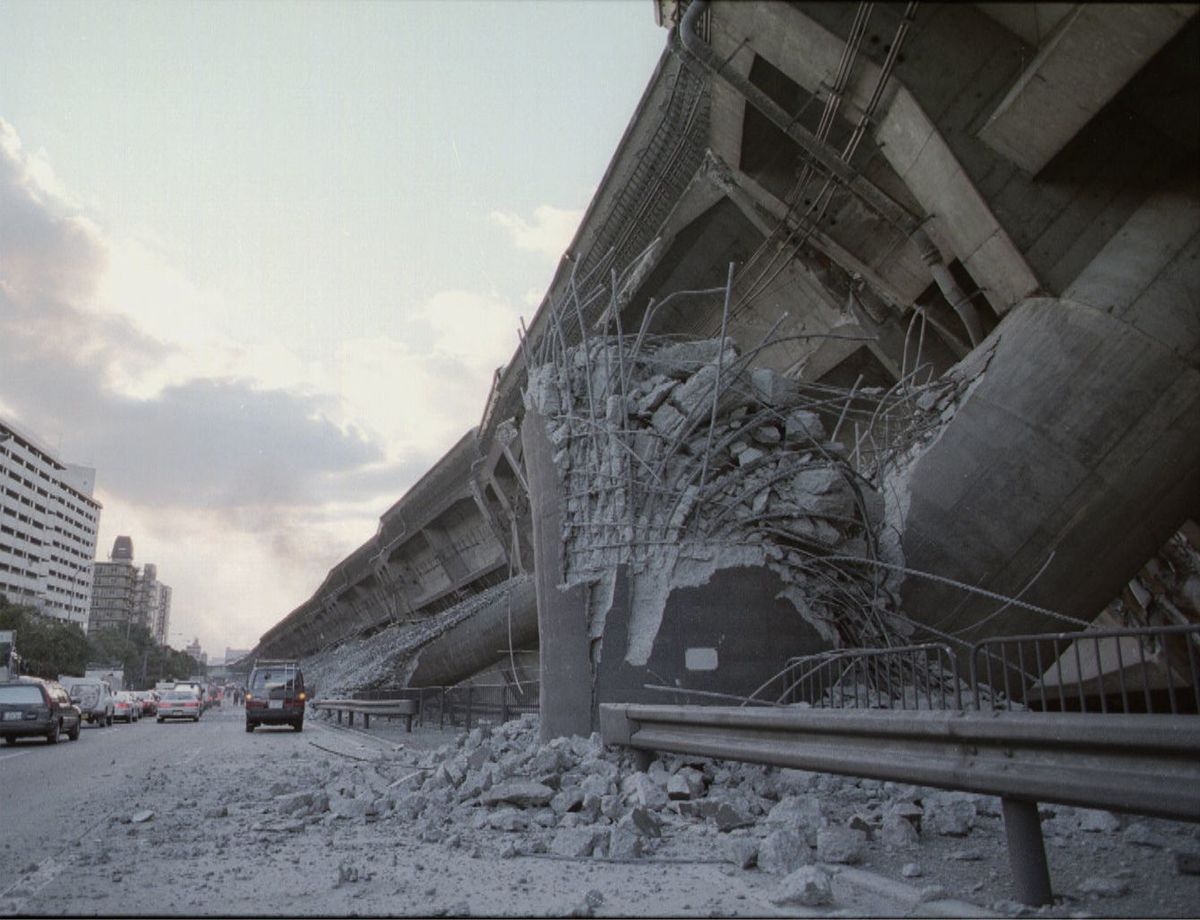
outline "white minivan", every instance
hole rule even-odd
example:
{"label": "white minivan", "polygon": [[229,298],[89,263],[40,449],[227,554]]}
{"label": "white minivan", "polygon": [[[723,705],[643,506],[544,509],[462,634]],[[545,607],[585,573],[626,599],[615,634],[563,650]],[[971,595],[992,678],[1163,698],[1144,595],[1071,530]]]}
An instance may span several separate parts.
{"label": "white minivan", "polygon": [[67,686],[71,701],[78,705],[84,718],[90,723],[97,724],[102,727],[112,725],[114,712],[114,697],[110,682],[97,678],[72,678]]}

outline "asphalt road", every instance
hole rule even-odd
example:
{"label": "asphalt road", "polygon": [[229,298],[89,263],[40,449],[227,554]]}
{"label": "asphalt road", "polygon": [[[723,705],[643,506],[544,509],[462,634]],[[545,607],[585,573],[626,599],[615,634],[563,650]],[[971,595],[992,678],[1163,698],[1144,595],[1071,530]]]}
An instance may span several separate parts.
{"label": "asphalt road", "polygon": [[[259,728],[252,735],[243,732],[243,709],[229,705],[206,712],[199,722],[169,721],[158,724],[151,716],[133,724],[117,723],[108,728],[85,724],[77,742],[63,736],[55,746],[36,738],[0,747],[0,913],[10,912],[18,903],[31,912],[53,908],[37,908],[35,899],[52,898],[65,867],[77,861],[79,853],[96,847],[97,841],[126,833],[124,822],[161,796],[164,777],[177,789],[190,789],[227,765],[246,761],[269,746],[274,755],[289,757],[293,751],[312,752],[312,743],[331,730],[311,720],[300,734],[289,728]],[[96,905],[101,912],[117,910],[117,904]]]}

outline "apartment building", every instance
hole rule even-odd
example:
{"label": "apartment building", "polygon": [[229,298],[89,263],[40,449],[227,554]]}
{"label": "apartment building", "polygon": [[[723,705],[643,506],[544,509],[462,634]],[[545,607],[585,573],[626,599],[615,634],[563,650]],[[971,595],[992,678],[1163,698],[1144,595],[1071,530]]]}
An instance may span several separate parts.
{"label": "apartment building", "polygon": [[168,633],[172,589],[158,580],[156,563],[148,563],[140,568],[134,564],[134,552],[132,538],[123,535],[116,538],[108,561],[95,563],[95,586],[91,608],[90,629],[114,629],[126,630],[136,625],[148,629],[160,645],[165,645]]}
{"label": "apartment building", "polygon": [[92,600],[94,559],[101,506],[92,496],[96,470],[62,462],[30,435],[9,422],[0,420],[0,592],[14,602],[38,607],[43,613],[87,627]]}

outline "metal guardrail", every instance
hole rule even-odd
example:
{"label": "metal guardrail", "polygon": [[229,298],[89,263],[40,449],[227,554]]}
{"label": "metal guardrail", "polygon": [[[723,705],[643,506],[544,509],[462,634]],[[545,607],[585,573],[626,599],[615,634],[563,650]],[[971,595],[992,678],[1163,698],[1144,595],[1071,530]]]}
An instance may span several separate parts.
{"label": "metal guardrail", "polygon": [[1031,906],[1051,903],[1051,888],[1037,803],[1043,801],[1200,822],[1200,717],[1200,625],[1104,630],[986,639],[969,647],[970,683],[961,680],[958,656],[949,645],[938,643],[882,649],[839,650],[792,660],[781,677],[779,703],[802,703],[764,708],[601,704],[602,740],[635,748],[645,766],[654,750],[797,768],[1000,796],[1017,897]]}
{"label": "metal guardrail", "polygon": [[538,713],[539,681],[523,680],[519,691],[509,684],[477,684],[454,687],[441,686],[380,688],[356,693],[355,700],[413,700],[417,708],[415,719],[419,726],[436,723],[439,730],[449,726],[468,730],[482,718],[493,719],[504,722],[525,713]]}
{"label": "metal guardrail", "polygon": [[348,715],[350,727],[354,725],[354,717],[357,712],[363,716],[363,725],[365,729],[370,727],[370,719],[372,715],[390,717],[404,717],[406,721],[406,731],[411,733],[413,718],[417,711],[417,703],[411,700],[387,700],[371,701],[349,699],[323,700],[313,704],[316,710],[336,713],[339,724],[343,721],[343,713]]}

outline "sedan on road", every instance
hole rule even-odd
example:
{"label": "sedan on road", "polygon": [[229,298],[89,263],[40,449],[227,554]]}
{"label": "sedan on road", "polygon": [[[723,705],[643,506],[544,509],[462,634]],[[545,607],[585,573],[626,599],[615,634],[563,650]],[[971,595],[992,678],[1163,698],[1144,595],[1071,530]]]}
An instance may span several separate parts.
{"label": "sedan on road", "polygon": [[200,700],[196,694],[189,690],[171,690],[164,691],[158,705],[156,720],[160,724],[166,719],[190,719],[198,722],[202,713]]}
{"label": "sedan on road", "polygon": [[138,721],[141,712],[140,703],[134,698],[132,693],[125,690],[114,695],[114,708],[113,717],[114,721],[125,721],[131,723]]}
{"label": "sedan on road", "polygon": [[66,690],[57,682],[25,677],[0,684],[0,735],[6,743],[13,744],[20,737],[42,737],[51,745],[58,741],[60,733],[65,731],[72,741],[79,739],[82,717],[79,707],[72,703]]}

